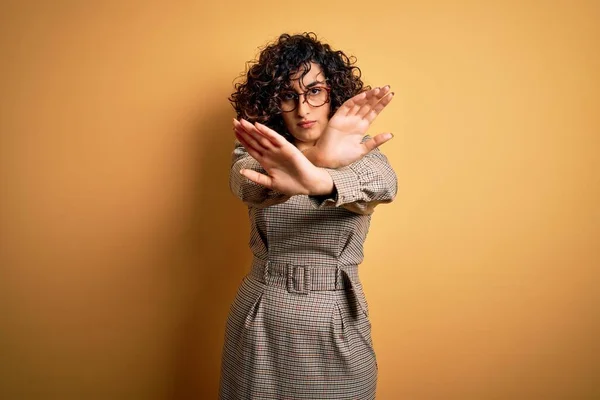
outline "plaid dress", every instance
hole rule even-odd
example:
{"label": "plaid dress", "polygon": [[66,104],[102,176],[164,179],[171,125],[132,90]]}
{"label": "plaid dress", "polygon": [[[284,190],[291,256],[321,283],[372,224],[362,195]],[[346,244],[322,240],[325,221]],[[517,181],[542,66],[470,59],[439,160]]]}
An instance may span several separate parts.
{"label": "plaid dress", "polygon": [[320,197],[299,195],[290,197],[255,184],[238,173],[243,168],[265,172],[237,141],[230,173],[230,188],[248,207],[251,230],[249,244],[254,256],[250,272],[243,280],[231,308],[227,323],[222,359],[220,399],[227,400],[264,399],[375,399],[377,365],[372,343],[367,304],[358,275],[358,265],[363,261],[363,246],[369,227],[371,215],[375,204],[392,202],[397,190],[396,175],[383,154],[377,149],[351,165],[338,169],[327,169],[334,181],[335,189],[333,195]]}

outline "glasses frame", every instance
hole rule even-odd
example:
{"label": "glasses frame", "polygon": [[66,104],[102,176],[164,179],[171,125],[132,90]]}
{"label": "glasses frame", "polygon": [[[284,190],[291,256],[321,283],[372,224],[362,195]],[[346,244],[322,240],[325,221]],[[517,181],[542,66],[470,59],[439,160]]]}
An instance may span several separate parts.
{"label": "glasses frame", "polygon": [[[283,110],[280,103],[279,106],[281,112],[284,113],[295,111],[299,107],[300,103],[300,96],[304,95],[304,99],[301,104],[308,103],[312,107],[318,108],[323,106],[331,101],[330,92],[331,92],[331,88],[324,86],[314,86],[309,88],[305,91],[301,93],[297,93],[292,91],[296,96],[295,101],[294,100],[295,106],[290,110]],[[327,98],[325,102],[320,105],[316,106],[312,104],[308,101],[307,93],[311,90],[317,88],[322,89],[327,92]],[[280,93],[276,96],[281,103]],[[289,93],[288,91],[284,93]]]}

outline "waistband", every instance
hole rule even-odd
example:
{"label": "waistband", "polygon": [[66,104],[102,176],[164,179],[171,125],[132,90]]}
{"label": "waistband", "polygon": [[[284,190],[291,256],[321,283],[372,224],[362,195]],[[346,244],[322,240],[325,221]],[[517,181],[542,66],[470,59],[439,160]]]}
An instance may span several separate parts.
{"label": "waistband", "polygon": [[307,294],[311,291],[326,291],[343,290],[352,288],[352,282],[359,282],[358,273],[358,265],[336,266],[321,266],[317,263],[310,265],[301,265],[290,263],[275,262],[261,259],[255,257],[249,275],[255,279],[268,285],[286,288],[290,293]]}

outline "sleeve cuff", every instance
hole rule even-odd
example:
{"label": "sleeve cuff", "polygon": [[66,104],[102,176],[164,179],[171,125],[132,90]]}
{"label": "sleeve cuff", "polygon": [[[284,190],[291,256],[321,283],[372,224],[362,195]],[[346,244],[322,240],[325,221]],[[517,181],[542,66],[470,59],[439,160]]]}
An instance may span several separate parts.
{"label": "sleeve cuff", "polygon": [[360,176],[350,166],[338,169],[323,168],[330,174],[334,184],[334,190],[330,195],[322,196],[309,196],[311,204],[315,209],[331,206],[336,207],[359,200],[360,196],[360,183],[359,185]]}

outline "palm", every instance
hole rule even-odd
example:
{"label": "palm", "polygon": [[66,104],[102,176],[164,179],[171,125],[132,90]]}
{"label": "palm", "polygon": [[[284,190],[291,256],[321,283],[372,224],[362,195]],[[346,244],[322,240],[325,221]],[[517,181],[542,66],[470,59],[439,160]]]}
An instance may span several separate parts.
{"label": "palm", "polygon": [[316,144],[322,163],[326,166],[337,168],[347,165],[361,158],[369,152],[391,138],[391,134],[381,134],[363,143],[362,140],[371,124],[382,110],[392,100],[393,95],[387,86],[382,89],[376,88],[355,96],[347,101],[340,107],[329,121],[328,125]]}
{"label": "palm", "polygon": [[250,155],[256,159],[266,171],[267,175],[251,170],[246,170],[242,172],[247,178],[256,183],[287,195],[306,194],[324,194],[328,192],[327,185],[323,186],[323,171],[315,166],[303,155],[301,151],[276,132],[266,126],[258,124],[255,126],[244,120],[240,123],[234,120],[235,132],[238,139],[244,146]]}
{"label": "palm", "polygon": [[368,121],[356,115],[339,115],[336,113],[330,120],[321,140],[323,144],[319,143],[319,148],[330,141],[336,144],[325,151],[329,157],[338,161],[338,163],[346,165],[360,158],[365,154],[364,147],[360,145],[363,137],[364,137],[370,125]]}
{"label": "palm", "polygon": [[284,144],[278,152],[274,152],[267,157],[263,156],[259,156],[259,161],[271,179],[271,188],[285,194],[290,194],[307,193],[306,184],[311,180],[311,169],[312,165],[300,151],[294,146],[288,142],[289,146]]}
{"label": "palm", "polygon": [[[337,131],[335,134],[341,134],[350,136],[363,135],[369,127],[370,122],[363,118],[357,115],[342,115],[337,113],[329,120],[327,128],[331,130]],[[330,132],[329,134],[334,134],[334,133]]]}

